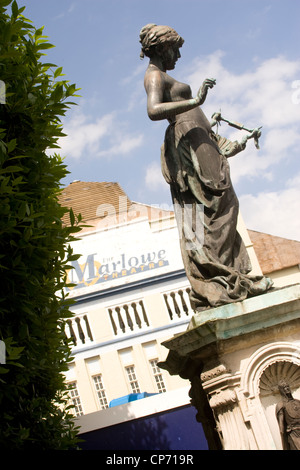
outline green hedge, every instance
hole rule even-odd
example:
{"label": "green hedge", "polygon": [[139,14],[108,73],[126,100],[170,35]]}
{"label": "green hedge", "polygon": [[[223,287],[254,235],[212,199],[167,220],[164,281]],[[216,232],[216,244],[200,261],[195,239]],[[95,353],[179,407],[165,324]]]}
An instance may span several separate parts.
{"label": "green hedge", "polygon": [[70,211],[70,226],[64,227],[61,220],[68,210],[60,206],[58,199],[61,189],[61,181],[68,172],[60,156],[56,154],[57,140],[63,133],[60,119],[69,107],[68,98],[76,93],[76,86],[62,79],[62,68],[45,62],[44,52],[51,46],[43,34],[43,28],[37,29],[23,15],[24,7],[19,8],[16,1],[1,0],[0,7],[0,167],[0,340],[4,341],[6,348],[6,361],[0,365],[0,449],[33,449],[46,450],[75,448],[78,435],[72,414],[65,408],[67,398],[63,372],[67,370],[71,357],[70,346],[64,335],[64,324],[72,315],[70,309],[71,301],[65,297],[66,274],[70,261],[77,259],[69,245],[80,227]]}

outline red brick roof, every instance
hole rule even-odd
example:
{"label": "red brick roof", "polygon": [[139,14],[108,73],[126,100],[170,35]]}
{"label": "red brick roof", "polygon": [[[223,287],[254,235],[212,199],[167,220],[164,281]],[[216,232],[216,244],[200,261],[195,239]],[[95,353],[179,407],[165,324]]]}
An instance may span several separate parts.
{"label": "red brick roof", "polygon": [[259,232],[248,230],[248,232],[258,259],[261,268],[264,274],[269,273],[300,264],[300,242],[279,237]]}
{"label": "red brick roof", "polygon": [[[85,222],[101,218],[101,215],[104,216],[104,210],[110,206],[114,210],[116,214],[128,210],[131,203],[127,195],[123,190],[118,183],[112,182],[87,182],[75,181],[63,189],[62,193],[59,199],[60,204],[65,207],[72,208],[75,215],[81,214],[82,218]],[[63,220],[67,225],[69,222],[69,217],[68,214]]]}

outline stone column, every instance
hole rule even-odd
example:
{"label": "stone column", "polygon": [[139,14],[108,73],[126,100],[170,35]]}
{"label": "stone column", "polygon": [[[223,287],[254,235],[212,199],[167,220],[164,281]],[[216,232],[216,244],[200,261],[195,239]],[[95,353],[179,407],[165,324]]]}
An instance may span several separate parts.
{"label": "stone column", "polygon": [[220,365],[202,373],[201,376],[202,385],[208,397],[210,406],[213,412],[216,422],[217,428],[223,448],[229,450],[249,450],[251,447],[250,438],[246,428],[237,393],[239,382],[229,373],[224,365]]}

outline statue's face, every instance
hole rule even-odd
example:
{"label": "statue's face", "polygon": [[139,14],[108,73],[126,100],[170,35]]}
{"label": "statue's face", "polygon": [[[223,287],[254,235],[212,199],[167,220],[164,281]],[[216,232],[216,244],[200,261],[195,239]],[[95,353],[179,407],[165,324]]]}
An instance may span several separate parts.
{"label": "statue's face", "polygon": [[287,383],[284,383],[280,384],[280,390],[285,394],[283,395],[287,396],[291,394],[291,391],[289,385]]}
{"label": "statue's face", "polygon": [[180,51],[180,47],[176,44],[165,44],[161,52],[161,57],[163,65],[166,71],[167,70],[173,70],[175,67],[177,61],[181,56]]}
{"label": "statue's face", "polygon": [[290,388],[288,384],[285,384],[283,387],[283,389],[286,394],[289,393],[290,393]]}

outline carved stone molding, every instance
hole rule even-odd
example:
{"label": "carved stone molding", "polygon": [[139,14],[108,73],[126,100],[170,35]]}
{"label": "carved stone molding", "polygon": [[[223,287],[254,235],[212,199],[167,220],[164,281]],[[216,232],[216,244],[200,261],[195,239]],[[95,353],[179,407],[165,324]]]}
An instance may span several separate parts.
{"label": "carved stone molding", "polygon": [[259,384],[260,392],[261,396],[273,395],[279,393],[278,387],[278,383],[283,379],[287,381],[291,389],[291,390],[296,389],[300,387],[300,366],[292,362],[288,361],[281,361],[279,360],[274,362],[265,369],[261,375]]}
{"label": "carved stone molding", "polygon": [[[299,344],[288,342],[276,342],[264,346],[256,351],[251,357],[246,367],[242,372],[241,383],[241,389],[246,397],[251,396],[249,397],[259,396],[261,391],[260,384],[260,380],[265,370],[274,364],[278,364],[269,372],[273,371],[276,375],[280,374],[281,366],[285,369],[286,374],[290,367],[286,363],[291,364],[297,367],[300,367],[300,351]],[[295,367],[291,367],[290,373],[292,373]],[[268,389],[271,385],[265,384]],[[264,380],[269,380],[264,377]]]}
{"label": "carved stone molding", "polygon": [[201,373],[201,377],[202,383],[204,383],[208,381],[216,378],[228,372],[226,368],[223,364],[221,364],[211,369]]}
{"label": "carved stone molding", "polygon": [[227,389],[226,390],[222,390],[212,395],[209,401],[211,408],[218,411],[218,413],[224,408],[229,407],[227,406],[231,407],[236,404],[237,400],[236,392],[235,394],[234,390],[228,389]]}

